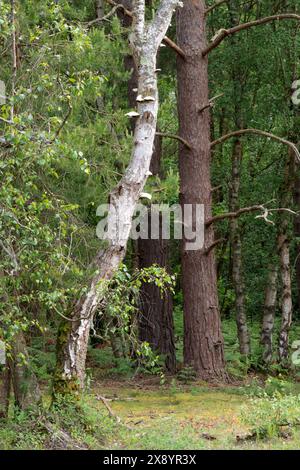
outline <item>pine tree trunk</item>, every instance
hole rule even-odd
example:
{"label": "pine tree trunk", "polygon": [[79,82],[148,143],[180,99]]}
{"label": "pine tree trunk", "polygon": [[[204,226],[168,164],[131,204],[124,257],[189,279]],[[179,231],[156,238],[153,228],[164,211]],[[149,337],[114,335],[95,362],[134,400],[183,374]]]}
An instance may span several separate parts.
{"label": "pine tree trunk", "polygon": [[275,314],[277,295],[277,289],[278,269],[277,265],[271,265],[269,269],[266,289],[265,292],[265,298],[263,312],[263,317],[261,337],[261,343],[263,347],[263,354],[262,356],[264,363],[268,365],[271,362],[273,353],[273,332],[274,328]]}
{"label": "pine tree trunk", "polygon": [[[160,289],[152,283],[143,283],[141,290],[141,303],[139,315],[139,336],[141,341],[145,341],[149,343],[153,350],[165,357],[165,361],[166,369],[171,372],[175,372],[176,366],[175,341],[174,336],[173,313],[173,303],[170,291],[162,294]],[[161,238],[153,241],[150,237],[146,240],[139,239],[138,244],[139,266],[143,268],[156,264],[167,269],[169,253],[169,241]],[[149,209],[148,216],[149,228],[151,223],[151,213]]]}
{"label": "pine tree trunk", "polygon": [[[192,146],[191,151],[185,145],[180,145],[179,163],[180,177],[180,200],[183,208],[185,204],[204,204],[206,220],[211,217],[212,205],[212,200],[210,174],[211,160],[210,140],[210,111],[207,106],[209,98],[208,79],[208,64],[207,57],[203,58],[202,53],[206,46],[205,2],[201,0],[185,0],[183,8],[177,12],[177,44],[185,53],[187,59],[178,58],[177,66],[178,74],[178,107],[180,136],[186,140]],[[206,251],[214,240],[213,226],[209,226],[205,234],[205,245],[203,249],[195,251],[187,251],[184,239],[182,246],[182,285],[184,300],[184,360],[185,364],[193,367],[202,380],[225,380],[224,343],[221,331],[214,250]]]}

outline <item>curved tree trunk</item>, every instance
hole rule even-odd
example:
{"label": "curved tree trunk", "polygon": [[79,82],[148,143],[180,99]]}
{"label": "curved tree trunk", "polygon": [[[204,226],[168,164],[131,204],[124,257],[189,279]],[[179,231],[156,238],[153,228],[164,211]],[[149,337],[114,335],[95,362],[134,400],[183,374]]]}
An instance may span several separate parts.
{"label": "curved tree trunk", "polygon": [[74,308],[71,321],[63,323],[58,333],[58,359],[54,382],[54,392],[66,393],[70,392],[75,394],[84,387],[86,356],[90,329],[94,314],[101,300],[105,296],[107,283],[118,268],[125,255],[126,247],[130,232],[134,211],[147,178],[152,155],[153,144],[155,136],[158,108],[158,97],[156,67],[156,57],[159,46],[165,35],[171,20],[173,10],[178,4],[178,0],[162,0],[151,23],[145,25],[145,0],[134,0],[133,5],[133,31],[130,36],[131,44],[138,72],[138,115],[134,135],[134,143],[131,160],[123,177],[117,186],[110,194],[109,202],[110,206],[107,222],[110,232],[107,237],[107,248],[99,253],[94,261],[97,271],[91,281],[86,293],[79,299]]}
{"label": "curved tree trunk", "polygon": [[[209,96],[208,81],[208,65],[207,58],[202,58],[202,52],[206,46],[205,2],[201,0],[186,0],[182,9],[177,12],[177,44],[185,53],[187,59],[178,58],[177,66],[178,76],[178,100],[179,128],[180,136],[186,140],[192,146],[191,151],[185,145],[180,145],[179,161],[180,181],[180,200],[183,208],[185,204],[204,204],[206,220],[211,217],[212,201],[210,173],[211,161],[210,138],[210,111],[208,105]],[[185,364],[193,367],[199,377],[205,380],[222,380],[226,379],[224,356],[224,344],[222,335],[218,300],[217,281],[214,250],[207,250],[214,241],[214,234],[212,224],[205,232],[205,245],[201,250],[193,251],[187,251],[184,239],[182,246],[182,285],[184,300],[184,360]]]}

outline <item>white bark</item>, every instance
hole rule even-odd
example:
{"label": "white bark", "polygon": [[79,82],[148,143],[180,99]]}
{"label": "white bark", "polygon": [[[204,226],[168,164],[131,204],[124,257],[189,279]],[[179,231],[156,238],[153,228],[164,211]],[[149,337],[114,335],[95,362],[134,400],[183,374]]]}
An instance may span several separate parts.
{"label": "white bark", "polygon": [[282,283],[282,316],[281,327],[279,337],[279,347],[278,349],[280,362],[286,363],[289,353],[289,331],[291,326],[292,320],[292,302],[291,285],[290,262],[289,246],[287,238],[285,234],[278,236],[278,241],[280,256],[280,267]]}
{"label": "white bark", "polygon": [[76,382],[80,389],[84,386],[85,363],[90,329],[94,314],[105,293],[106,281],[112,277],[125,255],[126,247],[130,232],[133,214],[141,193],[146,182],[151,160],[156,128],[158,108],[158,96],[156,71],[156,57],[158,48],[166,33],[171,21],[173,10],[181,3],[177,0],[162,0],[150,25],[145,23],[145,0],[133,0],[133,26],[130,41],[138,72],[138,91],[137,110],[139,115],[135,126],[133,150],[131,160],[123,177],[117,186],[110,194],[110,210],[108,216],[108,226],[112,228],[107,248],[99,253],[94,262],[98,269],[97,273],[92,280],[86,295],[77,302],[73,314],[73,318],[69,325],[67,336],[63,341],[59,355],[55,382],[57,391],[64,391],[64,382]]}
{"label": "white bark", "polygon": [[268,278],[268,282],[266,287],[263,314],[263,319],[261,337],[261,343],[264,349],[263,352],[263,360],[266,364],[270,363],[272,359],[273,347],[273,335],[275,316],[275,312],[277,297],[277,287],[278,269],[276,264],[270,266],[269,271]]}

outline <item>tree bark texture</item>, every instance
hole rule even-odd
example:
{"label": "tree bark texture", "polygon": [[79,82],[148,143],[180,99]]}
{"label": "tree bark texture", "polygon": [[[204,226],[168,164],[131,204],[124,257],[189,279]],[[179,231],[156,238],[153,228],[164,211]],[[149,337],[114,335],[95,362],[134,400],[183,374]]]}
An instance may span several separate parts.
{"label": "tree bark texture", "polygon": [[[205,2],[201,0],[186,0],[182,9],[177,11],[177,44],[185,53],[185,60],[178,58],[177,66],[178,80],[178,95],[179,135],[190,144],[191,150],[180,144],[179,160],[180,180],[180,201],[183,208],[185,204],[204,204],[206,220],[211,217],[212,201],[210,174],[211,161],[210,138],[210,112],[209,107],[203,108],[209,103],[208,72],[208,64],[207,59],[201,55],[206,46]],[[190,251],[186,250],[186,239],[182,244],[182,285],[184,300],[184,364],[193,367],[202,380],[225,380],[224,343],[221,331],[214,250],[206,251],[214,240],[214,233],[212,224],[205,232],[205,246],[200,250]]]}

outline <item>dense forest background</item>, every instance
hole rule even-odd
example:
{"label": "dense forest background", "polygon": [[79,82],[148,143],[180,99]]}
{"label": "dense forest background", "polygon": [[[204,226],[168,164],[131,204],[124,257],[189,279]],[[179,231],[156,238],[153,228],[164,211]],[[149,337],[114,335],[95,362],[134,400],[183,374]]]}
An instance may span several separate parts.
{"label": "dense forest background", "polygon": [[[175,0],[147,1],[144,13],[142,0],[59,0],[0,0],[0,176],[0,349],[1,353],[0,448],[99,448],[109,446],[168,448],[187,446],[233,446],[232,441],[219,442],[206,422],[195,427],[198,437],[189,444],[190,427],[181,427],[182,440],[170,437],[172,426],[180,426],[182,415],[166,427],[166,442],[158,439],[159,420],[140,445],[127,416],[125,387],[144,391],[146,399],[137,408],[147,409],[150,390],[159,409],[159,398],[176,407],[176,399],[187,417],[200,401],[219,400],[217,389],[229,400],[229,409],[220,409],[221,430],[237,397],[248,402],[237,431],[243,447],[262,437],[272,438],[276,447],[287,437],[292,448],[297,447],[300,401],[298,394],[300,329],[300,240],[299,105],[300,0],[237,0],[219,1],[185,0],[181,7]],[[205,204],[205,244],[200,250],[187,252],[184,240],[132,240],[128,235],[125,243],[107,244],[95,234],[100,219],[96,207],[109,201],[115,204],[124,220],[131,220],[130,211],[140,200],[148,209],[147,217],[151,220],[150,204]],[[122,424],[110,403],[116,393],[122,402]],[[159,95],[158,117],[157,112],[156,78]],[[152,26],[143,30],[143,18]]]}

